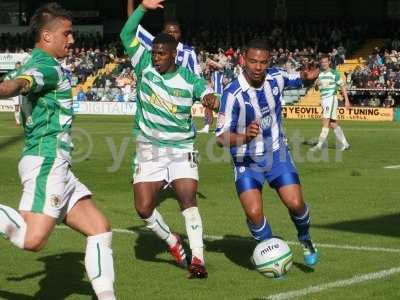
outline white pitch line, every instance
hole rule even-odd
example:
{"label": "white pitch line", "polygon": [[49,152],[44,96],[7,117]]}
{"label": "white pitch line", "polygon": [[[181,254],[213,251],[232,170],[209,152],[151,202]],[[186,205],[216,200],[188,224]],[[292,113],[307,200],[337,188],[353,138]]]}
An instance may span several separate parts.
{"label": "white pitch line", "polygon": [[[400,249],[396,248],[371,247],[365,246],[340,245],[320,243],[316,243],[317,247],[324,248],[338,249],[347,250],[377,252],[400,253]],[[137,235],[139,234],[131,230],[125,229],[121,229],[117,228],[112,230],[113,232],[133,235]],[[205,240],[217,241],[226,239],[228,238],[222,236],[208,235],[204,235]],[[242,241],[249,241],[244,237],[229,237],[228,239]],[[287,241],[287,243],[293,245],[297,245],[299,242],[291,241]],[[55,227],[62,229],[68,229],[69,227],[63,225]]]}
{"label": "white pitch line", "polygon": [[313,286],[303,289],[271,295],[261,299],[272,300],[283,300],[290,299],[317,293],[324,291],[324,290],[349,286],[360,283],[368,281],[381,279],[395,274],[400,272],[400,267],[396,267],[394,268],[388,269],[377,272],[367,273],[355,276],[350,278],[322,284]]}
{"label": "white pitch line", "polygon": [[384,169],[400,169],[400,165],[392,165],[390,166],[385,166]]}

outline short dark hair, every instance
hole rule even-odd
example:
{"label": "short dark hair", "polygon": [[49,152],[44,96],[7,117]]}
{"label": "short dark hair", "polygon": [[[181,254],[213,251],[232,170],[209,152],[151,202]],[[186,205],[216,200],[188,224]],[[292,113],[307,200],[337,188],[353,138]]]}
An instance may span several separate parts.
{"label": "short dark hair", "polygon": [[70,12],[66,10],[57,3],[53,2],[54,3],[49,3],[42,6],[37,9],[34,14],[30,20],[30,31],[33,35],[36,43],[40,40],[40,35],[45,26],[51,22],[58,18],[66,19],[72,22],[72,16]]}
{"label": "short dark hair", "polygon": [[330,61],[331,60],[331,56],[328,54],[325,53],[320,56],[320,60],[325,59],[325,58],[329,60]]}
{"label": "short dark hair", "polygon": [[170,19],[166,19],[164,22],[164,28],[169,25],[171,25],[178,26],[180,29],[180,25],[179,21],[173,18],[168,18]]}
{"label": "short dark hair", "polygon": [[177,45],[177,41],[170,35],[166,33],[160,33],[154,38],[153,43],[154,44],[165,44],[169,46],[172,50],[176,49]]}
{"label": "short dark hair", "polygon": [[250,49],[257,49],[262,50],[269,51],[270,49],[269,45],[267,41],[262,39],[251,39],[247,44],[246,48],[246,52]]}

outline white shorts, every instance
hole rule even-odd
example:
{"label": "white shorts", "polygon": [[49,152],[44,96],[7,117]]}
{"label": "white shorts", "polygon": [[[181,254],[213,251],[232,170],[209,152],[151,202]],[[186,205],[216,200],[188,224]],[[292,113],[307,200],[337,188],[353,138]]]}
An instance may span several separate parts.
{"label": "white shorts", "polygon": [[322,99],[321,102],[323,111],[322,114],[322,118],[327,119],[331,119],[336,120],[337,118],[337,112],[338,104],[338,100],[336,95],[328,97]]}
{"label": "white shorts", "polygon": [[158,157],[153,159],[140,161],[138,156],[135,157],[133,169],[134,170],[133,177],[133,183],[165,181],[169,184],[170,183],[177,179],[188,178],[198,181],[198,171],[197,154],[193,152],[188,153],[184,153]]}
{"label": "white shorts", "polygon": [[64,219],[66,215],[81,198],[92,195],[90,190],[77,179],[71,170],[69,162],[63,159],[55,158],[46,158],[38,156],[31,156],[27,155],[22,158],[19,163],[19,174],[23,188],[23,192],[19,207],[19,210],[41,213],[57,219],[57,223],[61,223]]}

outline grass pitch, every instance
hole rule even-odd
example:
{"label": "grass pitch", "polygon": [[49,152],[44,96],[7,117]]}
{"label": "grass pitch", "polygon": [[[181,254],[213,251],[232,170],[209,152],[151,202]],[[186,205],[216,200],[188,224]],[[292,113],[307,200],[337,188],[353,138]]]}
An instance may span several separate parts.
{"label": "grass pitch", "polygon": [[[131,158],[135,147],[131,137],[132,117],[76,116],[74,142],[76,146],[73,168],[75,175],[93,191],[95,202],[111,221],[115,231],[113,243],[118,299],[279,299],[400,299],[400,211],[399,196],[400,168],[384,169],[385,166],[400,166],[400,123],[386,123],[340,122],[352,146],[351,150],[343,153],[336,152],[332,131],[330,135],[330,149],[314,155],[308,154],[309,141],[316,138],[320,131],[319,121],[285,120],[285,127],[302,182],[305,200],[310,204],[313,227],[311,233],[321,252],[321,263],[312,270],[303,264],[300,246],[291,243],[295,263],[285,280],[266,279],[255,271],[248,260],[256,244],[249,238],[243,213],[235,191],[229,157],[223,150],[213,144],[213,134],[197,136],[197,147],[201,156],[198,200],[205,230],[206,259],[209,275],[207,280],[186,280],[187,272],[174,265],[163,243],[145,229],[133,210],[131,186]],[[14,248],[6,241],[0,240],[0,299],[74,300],[93,299],[91,287],[86,277],[83,262],[86,239],[71,230],[61,227],[55,230],[44,250],[39,253],[27,253]],[[14,127],[13,114],[0,113],[0,202],[16,208],[21,194],[17,166],[23,144],[22,129]],[[284,207],[274,192],[266,186],[264,190],[264,209],[275,234],[295,242],[295,230]],[[185,235],[184,223],[172,191],[165,191],[160,198],[159,209],[172,230]],[[196,120],[200,127],[202,120]]]}

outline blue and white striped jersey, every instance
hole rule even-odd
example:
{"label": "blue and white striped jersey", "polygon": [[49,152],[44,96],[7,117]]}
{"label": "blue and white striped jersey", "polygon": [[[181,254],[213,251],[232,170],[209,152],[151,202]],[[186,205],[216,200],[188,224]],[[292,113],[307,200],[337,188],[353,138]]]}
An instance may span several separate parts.
{"label": "blue and white striped jersey", "polygon": [[[197,75],[201,75],[201,68],[198,62],[196,53],[192,47],[183,44],[179,42],[177,48],[177,54],[175,62],[176,64],[188,69]],[[139,26],[137,32],[137,37],[141,43],[146,49],[151,50],[152,46],[152,41],[154,40],[154,36],[145,29],[140,25]]]}
{"label": "blue and white striped jersey", "polygon": [[288,74],[286,71],[276,68],[269,68],[267,72],[264,84],[258,89],[251,87],[242,73],[223,92],[217,125],[216,134],[218,136],[225,132],[239,133],[244,134],[248,125],[256,119],[260,125],[260,133],[250,143],[239,146],[231,146],[230,151],[233,158],[242,157],[248,157],[255,158],[256,156],[265,155],[272,158],[272,153],[285,144],[285,137],[282,125],[282,109],[281,100],[284,87],[300,88],[303,84],[299,73]]}
{"label": "blue and white striped jersey", "polygon": [[224,73],[220,71],[214,71],[211,76],[211,80],[214,92],[215,93],[219,95],[222,95],[223,93],[224,87],[223,85]]}

